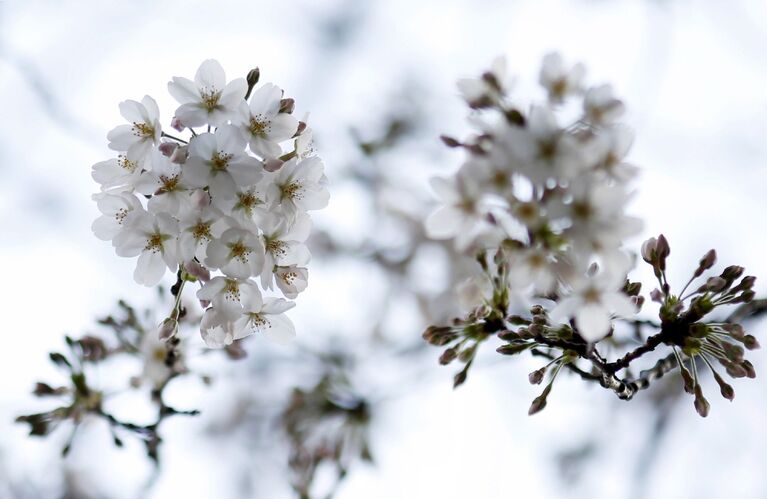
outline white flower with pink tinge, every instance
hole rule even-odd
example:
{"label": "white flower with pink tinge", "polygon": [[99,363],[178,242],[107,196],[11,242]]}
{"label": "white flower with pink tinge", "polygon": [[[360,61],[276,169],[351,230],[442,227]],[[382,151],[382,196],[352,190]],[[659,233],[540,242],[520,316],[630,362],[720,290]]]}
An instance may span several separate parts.
{"label": "white flower with pink tinge", "polygon": [[248,290],[244,295],[242,315],[234,321],[234,339],[240,339],[253,334],[262,334],[268,339],[277,343],[284,344],[290,342],[296,335],[295,328],[292,322],[284,313],[295,306],[295,303],[281,298],[262,298],[260,292]]}
{"label": "white flower with pink tinge", "polygon": [[328,204],[329,194],[325,186],[326,180],[324,173],[324,166],[322,160],[315,156],[299,161],[294,158],[287,162],[278,170],[274,183],[271,187],[270,199],[275,199],[289,218],[294,218],[301,212],[325,208]]}
{"label": "white flower with pink tinge", "polygon": [[207,249],[205,263],[209,268],[219,269],[228,276],[243,279],[261,274],[264,262],[264,247],[256,234],[248,230],[237,228],[230,228],[223,232],[220,239],[214,240],[209,243]]}
{"label": "white flower with pink tinge", "polygon": [[146,286],[153,286],[159,283],[165,273],[167,267],[174,271],[178,265],[176,251],[177,247],[176,238],[178,234],[178,222],[172,217],[164,212],[154,215],[143,212],[137,215],[113,240],[118,256],[130,257],[139,256],[134,274],[135,281]]}
{"label": "white flower with pink tinge", "polygon": [[112,240],[123,228],[130,221],[129,217],[131,213],[137,212],[142,212],[143,208],[139,199],[133,194],[129,192],[120,192],[116,193],[100,193],[93,196],[102,215],[93,222],[92,226],[92,230],[97,237],[102,240]]}
{"label": "white flower with pink tinge", "polygon": [[629,318],[637,312],[636,307],[627,295],[620,290],[625,280],[625,272],[604,269],[593,275],[579,275],[569,280],[572,290],[570,294],[562,298],[556,306],[550,312],[551,319],[557,322],[567,322],[570,318],[574,318],[578,332],[585,340],[592,343],[600,340],[610,333],[612,326],[612,317],[618,317]]}
{"label": "white flower with pink tinge", "polygon": [[183,168],[183,178],[190,186],[201,188],[209,186],[211,197],[224,199],[234,197],[237,186],[249,186],[254,184],[263,176],[263,169],[260,161],[246,154],[244,150],[244,140],[237,129],[229,124],[218,128],[214,134],[208,133],[198,135],[191,140],[188,150],[189,154]]}
{"label": "white flower with pink tinge", "polygon": [[173,77],[172,81],[168,83],[168,89],[171,94],[181,105],[174,114],[185,127],[193,127],[205,125],[218,126],[222,125],[235,116],[239,107],[247,91],[247,84],[245,78],[239,78],[227,83],[224,70],[216,60],[208,59],[201,64],[195,75],[194,81],[181,77]]}
{"label": "white flower with pink tinge", "polygon": [[452,178],[444,178],[436,177],[431,179],[431,186],[439,200],[443,205],[436,209],[425,221],[425,226],[428,236],[435,239],[446,239],[455,238],[456,247],[461,251],[469,247],[489,226],[486,220],[486,213],[480,202],[482,195],[481,188],[473,178],[459,174]]}
{"label": "white flower with pink tinge", "polygon": [[197,291],[197,298],[202,301],[210,302],[215,309],[224,316],[233,320],[238,317],[242,312],[242,298],[245,290],[258,291],[255,282],[250,280],[230,278],[221,276],[216,276],[204,285],[201,289]]}
{"label": "white flower with pink tinge", "polygon": [[263,158],[273,158],[282,155],[280,143],[293,137],[298,129],[298,120],[290,114],[280,112],[280,104],[283,93],[281,89],[275,85],[267,83],[253,93],[249,104],[243,101],[240,105],[238,123],[245,135],[252,151]]}
{"label": "white flower with pink tinge", "polygon": [[132,162],[141,162],[155,145],[159,144],[162,135],[162,131],[159,119],[159,109],[154,99],[146,95],[141,102],[127,100],[119,104],[120,114],[131,124],[120,125],[109,132],[107,136],[109,143],[108,147],[113,150],[126,153],[126,158]]}

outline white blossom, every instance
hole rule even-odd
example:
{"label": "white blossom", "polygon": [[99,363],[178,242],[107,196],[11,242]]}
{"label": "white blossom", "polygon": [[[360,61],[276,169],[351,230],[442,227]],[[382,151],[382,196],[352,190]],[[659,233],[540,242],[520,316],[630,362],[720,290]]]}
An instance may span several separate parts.
{"label": "white blossom", "polygon": [[210,242],[207,247],[205,263],[209,267],[220,270],[227,276],[244,279],[261,274],[264,262],[264,247],[258,236],[251,231],[239,228],[230,228],[223,232],[220,238]]}
{"label": "white blossom", "polygon": [[276,174],[273,186],[274,198],[289,217],[295,217],[299,212],[321,209],[327,206],[329,198],[329,194],[325,186],[326,179],[324,173],[324,165],[319,157],[314,156],[302,160],[292,159],[284,164]]}
{"label": "white blossom", "polygon": [[224,70],[216,60],[208,59],[203,62],[197,71],[193,81],[183,77],[173,77],[172,81],[168,83],[168,89],[171,94],[181,105],[175,112],[175,116],[187,127],[194,127],[208,124],[214,126],[221,126],[229,119],[234,117],[247,91],[247,84],[244,78],[239,78],[227,83]]}
{"label": "white blossom", "polygon": [[167,267],[174,271],[179,263],[176,254],[176,238],[178,234],[178,222],[172,217],[165,213],[160,213],[153,216],[145,212],[140,213],[114,237],[113,242],[118,256],[132,257],[139,256],[134,276],[137,283],[152,287],[161,281]]}
{"label": "white blossom", "polygon": [[135,211],[144,211],[141,203],[135,195],[129,192],[118,192],[116,193],[102,193],[94,195],[94,198],[97,202],[97,207],[101,211],[102,215],[93,222],[92,229],[97,238],[104,240],[111,240],[118,234],[129,219],[129,215]]}
{"label": "white blossom", "polygon": [[184,164],[183,175],[185,180],[190,186],[202,188],[209,186],[211,195],[215,198],[228,198],[233,196],[237,185],[250,186],[257,182],[263,174],[261,163],[256,159],[246,154],[244,150],[244,140],[235,126],[225,125],[218,128],[215,133],[204,133],[193,138],[189,145],[189,156]]}
{"label": "white blossom", "polygon": [[154,99],[149,96],[145,96],[140,103],[131,99],[120,103],[119,107],[121,114],[130,124],[119,126],[109,132],[107,136],[109,143],[109,148],[121,152],[125,152],[127,159],[133,162],[141,162],[151,150],[153,146],[159,144],[162,132],[159,120],[159,109]]}
{"label": "white blossom", "polygon": [[281,89],[275,85],[269,83],[262,86],[252,94],[249,104],[243,102],[240,106],[240,116],[238,120],[246,137],[251,150],[263,158],[272,158],[282,155],[280,143],[295,136],[298,126],[298,120],[289,113],[280,112],[280,103],[283,93]]}
{"label": "white blossom", "polygon": [[262,334],[268,339],[277,343],[284,344],[290,342],[296,335],[295,328],[292,322],[283,312],[295,307],[295,303],[281,298],[263,298],[257,290],[250,290],[244,295],[242,316],[234,321],[234,339],[239,339],[254,334]]}

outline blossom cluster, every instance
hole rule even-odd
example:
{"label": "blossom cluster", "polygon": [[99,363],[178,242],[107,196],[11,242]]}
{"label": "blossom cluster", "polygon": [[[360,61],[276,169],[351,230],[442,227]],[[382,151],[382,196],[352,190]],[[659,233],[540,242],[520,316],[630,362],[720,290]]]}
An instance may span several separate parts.
{"label": "blossom cluster", "polygon": [[510,300],[527,303],[532,298],[557,298],[550,317],[564,324],[573,318],[582,337],[594,343],[611,332],[611,318],[634,315],[637,307],[622,290],[632,260],[622,247],[624,239],[641,231],[641,221],[624,213],[631,196],[630,183],[638,169],[624,160],[634,139],[631,130],[620,121],[625,109],[609,85],[585,86],[583,65],[567,66],[557,53],[545,56],[539,79],[545,97],[540,102],[524,107],[510,97],[513,80],[507,75],[504,59],[499,59],[480,78],[459,80],[459,90],[473,112],[469,121],[478,131],[465,141],[442,137],[449,146],[464,148],[469,154],[459,170],[450,177],[432,179],[432,186],[442,205],[426,221],[427,234],[436,239],[453,239],[458,250],[471,254],[494,255],[480,264],[493,267],[493,280],[484,273],[469,286],[485,299],[499,290]]}
{"label": "blossom cluster", "polygon": [[[196,294],[206,310],[201,321],[201,334],[207,346],[222,347],[250,334],[261,333],[280,342],[295,336],[295,328],[284,312],[296,305],[292,300],[307,287],[310,253],[306,244],[312,225],[308,211],[324,208],[329,201],[323,162],[314,152],[310,129],[293,115],[295,103],[271,82],[258,86],[259,69],[252,70],[246,77],[227,81],[223,67],[213,59],[202,62],[193,80],[176,76],[167,84],[170,94],[179,104],[169,124],[172,134],[164,127],[156,101],[151,96],[122,102],[118,108],[128,123],[115,127],[107,136],[116,157],[93,165],[92,177],[102,188],[93,196],[102,214],[92,225],[98,238],[111,241],[119,257],[138,257],[134,277],[137,283],[152,287],[160,282],[168,270],[178,274],[180,284],[197,280],[203,284]],[[159,331],[166,339],[176,333],[180,300]],[[264,295],[279,290],[284,297]]]}

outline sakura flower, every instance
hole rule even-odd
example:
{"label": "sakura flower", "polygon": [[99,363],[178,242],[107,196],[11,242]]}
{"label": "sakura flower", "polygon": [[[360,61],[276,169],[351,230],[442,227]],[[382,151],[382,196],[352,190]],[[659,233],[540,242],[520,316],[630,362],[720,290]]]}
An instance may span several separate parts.
{"label": "sakura flower", "polygon": [[295,140],[295,149],[297,157],[301,159],[305,159],[309,157],[314,156],[316,152],[314,146],[313,133],[311,128],[306,128]]}
{"label": "sakura flower", "polygon": [[154,99],[147,95],[139,102],[132,100],[121,102],[119,106],[121,114],[130,124],[119,126],[108,132],[109,148],[116,151],[125,152],[128,160],[136,162],[143,160],[155,144],[159,144],[162,133],[159,117],[159,109]]}
{"label": "sakura flower", "polygon": [[137,210],[144,211],[140,201],[133,193],[126,192],[97,194],[93,197],[97,202],[97,207],[101,211],[102,215],[93,222],[92,229],[97,238],[103,240],[112,240],[122,229],[128,219],[128,215]]}
{"label": "sakura flower", "polygon": [[223,232],[220,239],[214,240],[209,243],[207,249],[205,263],[208,267],[221,269],[222,272],[228,276],[243,279],[260,274],[263,268],[264,260],[264,247],[257,235],[251,231],[238,228],[230,228]]}
{"label": "sakura flower", "polygon": [[436,177],[431,179],[431,186],[440,202],[444,204],[431,214],[425,221],[425,227],[429,237],[436,239],[447,239],[455,237],[456,247],[461,251],[465,249],[485,231],[489,228],[486,218],[486,213],[480,202],[481,193],[479,185],[470,177],[463,175],[458,175],[451,179],[447,179]]}
{"label": "sakura flower", "polygon": [[171,94],[181,105],[176,111],[175,115],[185,127],[194,127],[204,125],[221,126],[229,119],[234,117],[247,91],[247,84],[245,78],[240,78],[233,80],[227,84],[224,69],[216,60],[208,59],[201,64],[195,75],[194,81],[181,77],[175,77],[168,84],[168,89]]}
{"label": "sakura flower", "polygon": [[189,204],[189,187],[182,178],[182,171],[180,165],[174,163],[159,151],[154,151],[151,155],[152,170],[143,171],[135,187],[136,191],[142,194],[152,196],[147,203],[148,208],[152,213],[162,212],[177,215],[181,207]]}
{"label": "sakura flower", "polygon": [[242,279],[231,278],[220,276],[216,276],[204,285],[197,293],[197,298],[201,300],[211,302],[213,306],[223,316],[234,319],[242,313],[242,306],[241,302],[243,294],[246,290],[254,291],[258,291],[253,281]]}
{"label": "sakura flower", "polygon": [[473,108],[480,108],[489,106],[501,99],[503,95],[509,91],[512,85],[512,81],[508,75],[506,61],[504,57],[498,57],[492,63],[490,70],[477,79],[473,78],[460,79],[457,84],[460,93],[464,100]]}
{"label": "sakura flower", "polygon": [[283,312],[295,307],[295,303],[281,298],[262,298],[260,293],[256,290],[245,293],[243,303],[243,315],[234,321],[234,339],[239,339],[254,334],[262,334],[268,339],[280,344],[289,343],[296,335],[295,328],[292,322]]}
{"label": "sakura flower", "polygon": [[540,247],[532,247],[513,252],[509,260],[508,280],[512,287],[524,289],[531,287],[535,293],[545,295],[555,290],[557,278],[553,268],[557,258],[552,252]]}
{"label": "sakura flower", "polygon": [[246,154],[244,150],[244,140],[234,126],[225,125],[218,128],[214,134],[208,133],[201,134],[193,138],[189,145],[189,156],[184,165],[183,172],[184,180],[191,186],[201,188],[209,186],[211,195],[215,198],[229,198],[234,196],[236,185],[253,185],[261,178],[263,171],[261,164],[258,160]]}
{"label": "sakura flower", "polygon": [[585,167],[581,151],[572,135],[564,133],[557,123],[556,118],[551,109],[541,106],[534,106],[531,110],[525,127],[511,127],[506,135],[504,145],[509,152],[509,156],[514,160],[524,165],[521,172],[536,184],[543,184],[546,180],[559,177],[569,179],[576,177]]}
{"label": "sakura flower", "polygon": [[141,212],[118,234],[114,238],[113,243],[119,256],[130,257],[139,256],[134,276],[137,283],[152,287],[161,281],[167,267],[174,271],[179,263],[176,254],[176,238],[178,234],[178,222],[172,217],[165,213],[151,215],[145,212]]}
{"label": "sakura flower", "polygon": [[143,381],[148,382],[152,388],[157,388],[167,381],[173,371],[166,363],[167,351],[167,345],[165,341],[159,338],[157,334],[148,333],[144,334],[139,345],[139,351],[143,366],[140,378],[137,379],[137,383]]}
{"label": "sakura flower", "polygon": [[240,106],[239,124],[245,133],[251,150],[263,158],[272,158],[282,155],[280,143],[294,136],[298,127],[298,120],[289,113],[280,112],[280,103],[283,93],[281,89],[275,85],[267,83],[253,93],[249,104],[244,102]]}
{"label": "sakura flower", "polygon": [[291,299],[295,299],[299,294],[305,290],[308,284],[308,271],[306,268],[294,266],[277,266],[274,271],[275,281],[277,286],[286,298]]}
{"label": "sakura flower", "polygon": [[209,206],[199,207],[189,204],[181,210],[179,217],[180,234],[178,240],[178,256],[182,261],[187,262],[196,258],[202,262],[207,252],[207,246],[214,239],[220,237],[224,230],[228,228],[226,223],[222,217],[221,213]]}
{"label": "sakura flower", "polygon": [[268,209],[272,202],[269,198],[270,191],[268,184],[263,181],[253,185],[236,186],[233,197],[217,197],[213,199],[214,206],[223,213],[227,214],[242,224],[246,224],[255,222],[258,223],[268,215]]}
{"label": "sakura flower", "polygon": [[215,308],[210,308],[205,311],[201,320],[200,326],[201,336],[206,345],[210,348],[222,348],[226,346],[231,345],[234,339],[234,326],[229,317],[221,313],[221,311]]}
{"label": "sakura flower", "polygon": [[599,125],[605,125],[613,123],[617,120],[624,114],[625,108],[624,104],[618,99],[614,97],[612,86],[607,84],[591,88],[586,92],[584,100],[584,110],[586,117],[592,124]]}
{"label": "sakura flower", "polygon": [[628,127],[614,126],[605,130],[603,135],[599,135],[594,139],[595,169],[603,173],[609,178],[621,183],[626,183],[637,175],[638,171],[637,167],[628,163],[623,162],[633,143],[634,137],[634,133]]}
{"label": "sakura flower", "polygon": [[310,253],[304,242],[308,237],[311,230],[311,221],[308,215],[300,213],[291,225],[286,219],[273,216],[265,219],[262,227],[263,233],[262,237],[265,250],[265,259],[261,277],[261,284],[266,289],[271,289],[272,281],[272,275],[275,265],[286,266],[307,264],[310,258]]}
{"label": "sakura flower", "polygon": [[560,300],[550,313],[551,319],[562,323],[573,317],[579,333],[587,342],[595,342],[605,337],[610,332],[612,325],[610,320],[613,316],[628,318],[636,313],[636,308],[627,295],[619,291],[625,279],[625,272],[605,269],[593,275],[579,275],[571,280],[572,292]]}
{"label": "sakura flower", "polygon": [[324,166],[321,159],[317,157],[310,157],[303,160],[292,159],[284,164],[277,173],[272,189],[275,193],[274,197],[289,217],[295,217],[299,212],[324,208],[328,205],[329,194],[325,186]]}
{"label": "sakura flower", "polygon": [[578,93],[583,90],[583,79],[585,75],[585,67],[581,64],[576,64],[570,68],[566,67],[560,54],[556,53],[549,53],[544,57],[542,67],[540,72],[539,81],[546,91],[550,102],[557,104],[562,103],[567,96]]}
{"label": "sakura flower", "polygon": [[121,188],[130,189],[134,187],[142,172],[144,160],[129,160],[125,154],[121,154],[117,157],[94,164],[92,168],[92,178],[101,185],[102,190],[108,190],[114,188]]}

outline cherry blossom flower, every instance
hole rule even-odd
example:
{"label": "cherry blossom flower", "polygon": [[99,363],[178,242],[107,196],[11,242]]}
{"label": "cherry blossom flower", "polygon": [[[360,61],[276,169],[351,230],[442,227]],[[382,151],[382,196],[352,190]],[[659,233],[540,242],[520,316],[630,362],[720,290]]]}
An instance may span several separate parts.
{"label": "cherry blossom flower", "polygon": [[102,193],[94,195],[94,198],[97,202],[97,207],[101,211],[102,215],[93,222],[92,229],[97,238],[104,240],[112,240],[123,228],[129,215],[137,210],[140,212],[144,210],[140,201],[134,194],[127,192],[119,192],[117,193]]}
{"label": "cherry blossom flower", "polygon": [[544,56],[539,78],[539,83],[546,89],[550,103],[561,104],[564,100],[568,96],[582,92],[583,88],[583,79],[585,75],[585,66],[579,63],[574,65],[570,68],[566,67],[560,54],[556,53],[550,53]]}
{"label": "cherry blossom flower", "polygon": [[189,156],[184,164],[183,175],[185,180],[190,186],[202,188],[209,185],[211,195],[215,198],[228,198],[233,197],[237,185],[249,186],[255,184],[263,174],[261,163],[256,159],[246,154],[244,150],[244,140],[237,129],[230,125],[225,125],[218,128],[214,134],[208,133],[201,134],[193,138],[189,145]]}
{"label": "cherry blossom flower", "polygon": [[187,127],[194,127],[208,124],[212,126],[221,126],[229,119],[234,117],[247,91],[247,84],[244,78],[238,78],[227,83],[224,70],[216,60],[208,59],[201,64],[195,75],[194,81],[181,77],[173,77],[172,81],[168,83],[168,89],[171,94],[181,105],[175,112],[175,116]]}
{"label": "cherry blossom flower", "polygon": [[206,345],[210,348],[222,348],[232,344],[234,339],[234,326],[230,319],[219,310],[215,308],[210,308],[205,311],[202,317],[200,326],[201,336]]}
{"label": "cherry blossom flower", "polygon": [[296,335],[295,328],[292,322],[283,312],[295,307],[295,303],[281,298],[262,298],[260,292],[250,290],[244,295],[242,316],[234,321],[234,339],[240,339],[253,334],[262,334],[268,339],[280,344],[289,343]]}
{"label": "cherry blossom flower", "polygon": [[264,262],[264,247],[257,235],[251,231],[239,228],[230,228],[223,232],[220,238],[212,241],[208,244],[205,263],[208,267],[220,269],[227,276],[244,279],[261,274]]}
{"label": "cherry blossom flower", "polygon": [[277,266],[274,271],[275,281],[277,286],[286,298],[290,299],[294,299],[307,288],[308,282],[308,269],[303,267],[291,266]]}
{"label": "cherry blossom flower", "polygon": [[265,250],[265,258],[263,270],[261,274],[261,284],[266,290],[271,288],[273,270],[275,266],[305,265],[309,262],[310,256],[309,250],[304,243],[309,236],[311,229],[311,221],[307,214],[301,214],[291,224],[285,219],[274,217],[267,217],[262,226],[263,233],[262,237]]}
{"label": "cherry blossom flower", "polygon": [[108,133],[109,148],[121,152],[126,152],[125,156],[132,162],[140,162],[151,150],[153,146],[159,144],[162,134],[162,130],[159,121],[159,109],[154,99],[149,96],[145,96],[140,103],[131,99],[120,103],[119,107],[121,114],[130,124],[118,126]]}
{"label": "cherry blossom flower", "polygon": [[247,290],[257,292],[256,283],[252,280],[231,278],[222,276],[215,276],[197,292],[197,298],[204,301],[211,302],[213,307],[223,316],[233,319],[239,316],[242,312],[242,301],[243,293]]}
{"label": "cherry blossom flower", "polygon": [[135,186],[136,191],[142,194],[152,196],[147,205],[150,212],[162,212],[177,214],[181,208],[189,204],[189,187],[182,177],[181,167],[156,150],[151,156],[152,169],[142,173]]}
{"label": "cherry blossom flower", "polygon": [[101,185],[102,190],[108,190],[116,188],[130,189],[134,187],[140,176],[143,170],[144,159],[130,161],[125,154],[121,154],[116,158],[114,158],[94,164],[92,168],[92,178]]}
{"label": "cherry blossom flower", "polygon": [[178,222],[172,217],[165,213],[160,213],[153,216],[145,212],[141,212],[114,237],[113,242],[118,256],[132,257],[139,256],[134,276],[137,283],[152,287],[161,281],[167,267],[175,271],[178,264],[176,253],[176,238],[178,234]]}
{"label": "cherry blossom flower", "polygon": [[574,317],[576,326],[580,335],[588,342],[595,342],[605,337],[611,330],[612,325],[611,318],[615,316],[620,317],[630,317],[636,313],[636,307],[631,301],[619,288],[623,285],[625,273],[606,269],[594,275],[581,275],[571,280],[572,292],[559,301],[549,314],[553,321],[567,321],[570,317]]}
{"label": "cherry blossom flower", "polygon": [[461,251],[467,248],[480,234],[488,229],[489,225],[486,220],[486,213],[480,203],[481,192],[480,187],[471,177],[459,175],[452,179],[438,178],[431,179],[431,186],[443,206],[434,211],[425,221],[425,226],[429,237],[436,239],[444,239],[455,238],[456,247]]}
{"label": "cherry blossom flower", "polygon": [[289,217],[296,217],[299,212],[321,209],[327,206],[329,198],[329,194],[325,186],[326,179],[324,173],[324,166],[321,159],[315,156],[302,160],[292,159],[284,164],[276,174],[272,189],[274,193],[273,199],[277,200],[282,208]]}
{"label": "cherry blossom flower", "polygon": [[263,158],[272,158],[282,155],[280,143],[295,136],[298,126],[298,120],[289,113],[280,112],[280,104],[283,93],[280,88],[272,84],[265,84],[252,94],[249,105],[244,102],[240,105],[240,111],[239,124],[246,136],[251,150]]}

